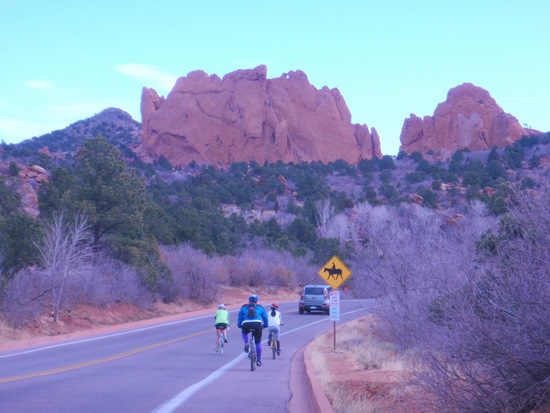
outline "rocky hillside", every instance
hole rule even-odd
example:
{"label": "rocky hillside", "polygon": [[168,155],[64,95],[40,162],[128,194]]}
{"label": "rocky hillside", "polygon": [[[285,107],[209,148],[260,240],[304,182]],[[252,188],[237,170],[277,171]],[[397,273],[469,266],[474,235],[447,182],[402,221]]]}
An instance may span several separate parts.
{"label": "rocky hillside", "polygon": [[208,76],[204,71],[195,71],[179,79],[166,99],[160,96],[153,89],[143,88],[141,107],[142,119],[142,142],[135,150],[144,161],[158,160],[163,155],[173,166],[180,167],[195,162],[224,166],[234,162],[298,162],[320,161],[324,163],[341,159],[355,165],[363,158],[382,157],[378,135],[375,129],[369,130],[368,125],[352,124],[350,111],[338,89],[323,88],[319,90],[310,84],[305,73],[301,71],[292,71],[277,78],[267,80],[267,67],[262,65],[250,70],[239,70],[225,75],[222,79],[215,75]]}
{"label": "rocky hillside", "polygon": [[11,156],[19,158],[32,157],[38,152],[51,159],[63,159],[68,155],[73,154],[85,139],[92,138],[101,135],[106,137],[125,154],[130,155],[129,147],[139,142],[141,125],[126,112],[117,108],[108,108],[93,116],[76,122],[63,129],[54,131],[50,133],[29,139],[17,144],[5,144],[0,147],[0,154],[4,151],[9,152]]}
{"label": "rocky hillside", "polygon": [[401,142],[400,150],[410,154],[417,151],[425,154],[430,151],[436,152],[438,158],[443,159],[449,158],[457,150],[466,149],[477,151],[489,149],[495,146],[501,148],[512,144],[519,139],[530,134],[540,134],[540,132],[523,128],[515,117],[505,112],[496,102],[486,90],[469,83],[465,83],[452,89],[448,93],[446,101],[439,104],[436,109],[433,116],[427,116],[421,118],[413,114],[404,121],[400,138]]}

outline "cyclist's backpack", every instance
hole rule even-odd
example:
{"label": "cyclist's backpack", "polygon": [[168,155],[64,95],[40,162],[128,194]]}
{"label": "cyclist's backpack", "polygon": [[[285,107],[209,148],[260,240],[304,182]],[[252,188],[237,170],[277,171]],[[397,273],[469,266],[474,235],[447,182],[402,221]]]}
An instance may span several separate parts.
{"label": "cyclist's backpack", "polygon": [[255,319],[257,318],[256,305],[255,303],[251,302],[248,305],[246,318],[249,319]]}

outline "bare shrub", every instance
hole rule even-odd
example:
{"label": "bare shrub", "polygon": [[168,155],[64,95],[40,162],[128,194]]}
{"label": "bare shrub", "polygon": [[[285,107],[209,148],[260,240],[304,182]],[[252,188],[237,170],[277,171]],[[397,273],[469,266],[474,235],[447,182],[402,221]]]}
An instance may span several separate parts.
{"label": "bare shrub", "polygon": [[81,287],[82,301],[94,305],[99,305],[104,306],[116,303],[123,303],[135,305],[140,308],[147,308],[153,303],[153,297],[141,281],[141,277],[135,268],[113,258],[100,254],[93,259],[93,265],[89,268],[90,274],[85,279]]}
{"label": "bare shrub", "polygon": [[405,348],[423,341],[426,334],[427,322],[431,316],[429,309],[431,304],[439,297],[467,283],[474,283],[476,277],[475,242],[487,224],[483,226],[466,218],[455,226],[446,225],[443,217],[431,210],[412,204],[395,208],[362,206],[358,224],[369,241],[357,245],[359,270],[354,272],[355,278],[354,289],[364,289],[363,293],[368,294],[369,290],[375,291],[379,297],[385,297],[378,312],[385,320],[384,326],[387,334]]}
{"label": "bare shrub", "polygon": [[550,364],[549,360],[550,326],[550,219],[548,186],[541,195],[513,193],[514,206],[508,215],[501,219],[498,233],[487,233],[478,244],[482,255],[478,256],[479,276],[474,284],[463,284],[463,288],[450,291],[438,301],[438,318],[431,325],[430,351],[426,346],[418,350],[424,365],[423,373],[419,375],[420,383],[437,396],[432,405],[444,411],[476,412],[481,411],[528,412],[550,408]]}
{"label": "bare shrub", "polygon": [[219,290],[220,283],[223,283],[223,275],[219,269],[219,261],[215,258],[210,258],[200,250],[197,250],[187,244],[174,247],[162,247],[162,254],[166,265],[171,269],[173,276],[173,281],[171,287],[175,298],[188,298],[203,304],[209,304],[216,300]]}
{"label": "bare shrub", "polygon": [[379,312],[382,322],[382,332],[418,362],[417,382],[423,396],[429,394],[425,404],[428,410],[447,412],[529,412],[550,407],[550,365],[549,361],[550,322],[550,218],[548,185],[537,198],[531,194],[512,192],[510,199],[516,206],[499,222],[487,216],[479,204],[472,204],[468,215],[450,223],[437,214],[413,206],[377,209],[364,208],[365,215],[359,222],[369,241],[360,248],[361,263],[368,269],[368,277],[362,273],[364,284],[377,286],[382,298]]}
{"label": "bare shrub", "polygon": [[6,289],[3,302],[2,309],[3,316],[7,323],[13,327],[19,327],[35,321],[42,315],[44,310],[43,302],[41,295],[44,291],[43,280],[37,271],[30,269],[24,269],[16,273]]}
{"label": "bare shrub", "polygon": [[[135,269],[123,263],[102,255],[97,255],[87,266],[80,268],[78,277],[69,277],[65,282],[63,301],[63,308],[67,309],[77,304],[89,304],[99,306],[106,306],[118,303],[125,303],[135,305],[141,308],[146,308],[153,303],[153,298],[146,288],[141,283],[141,278]],[[50,309],[52,316],[52,280],[44,275],[44,270],[29,268],[17,273],[6,290],[2,307],[3,316],[10,325],[17,327],[33,322],[43,315],[45,309]]]}
{"label": "bare shrub", "polygon": [[247,250],[237,257],[233,257],[228,263],[229,264],[226,269],[231,285],[238,286],[244,286],[257,287],[265,285],[265,281],[270,275],[270,271],[264,264],[259,257]]}
{"label": "bare shrub", "polygon": [[240,255],[236,257],[222,257],[224,271],[230,284],[237,286],[245,286],[256,287],[260,286],[275,287],[286,287],[293,288],[300,284],[307,284],[313,276],[318,277],[315,274],[316,270],[308,263],[308,259],[303,257],[294,257],[289,252],[263,248],[255,248],[246,250]]}

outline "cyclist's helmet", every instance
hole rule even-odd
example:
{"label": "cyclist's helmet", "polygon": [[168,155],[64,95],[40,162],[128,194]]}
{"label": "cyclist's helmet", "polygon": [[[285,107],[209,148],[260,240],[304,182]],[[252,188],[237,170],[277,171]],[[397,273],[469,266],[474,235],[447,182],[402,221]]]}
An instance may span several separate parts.
{"label": "cyclist's helmet", "polygon": [[250,295],[249,298],[249,302],[254,302],[255,304],[258,300],[258,296],[256,295]]}
{"label": "cyclist's helmet", "polygon": [[226,309],[225,304],[222,303],[218,305],[218,309],[225,309],[225,307]]}
{"label": "cyclist's helmet", "polygon": [[271,308],[274,309],[278,309],[279,307],[280,306],[276,303],[272,303]]}

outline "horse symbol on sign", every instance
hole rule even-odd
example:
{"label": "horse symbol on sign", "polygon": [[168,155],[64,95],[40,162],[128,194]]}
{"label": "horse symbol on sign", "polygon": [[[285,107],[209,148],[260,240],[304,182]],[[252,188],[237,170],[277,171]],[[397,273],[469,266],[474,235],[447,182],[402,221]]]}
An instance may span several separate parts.
{"label": "horse symbol on sign", "polygon": [[325,267],[324,270],[324,272],[328,272],[328,274],[327,279],[331,277],[331,276],[336,280],[338,275],[343,280],[342,271],[340,268],[336,268],[335,265],[334,261],[332,264],[332,268]]}

